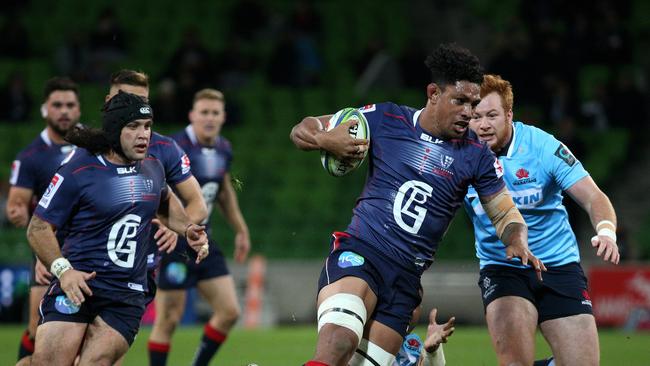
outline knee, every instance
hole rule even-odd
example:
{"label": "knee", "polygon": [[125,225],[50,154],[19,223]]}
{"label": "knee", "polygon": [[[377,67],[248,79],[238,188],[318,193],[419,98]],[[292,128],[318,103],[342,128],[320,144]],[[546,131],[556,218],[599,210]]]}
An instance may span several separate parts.
{"label": "knee", "polygon": [[222,309],[214,314],[213,318],[216,318],[220,324],[229,329],[233,327],[240,317],[241,315],[241,308],[236,304],[232,305]]}
{"label": "knee", "polygon": [[177,308],[173,307],[171,308],[167,308],[163,311],[159,312],[156,317],[156,324],[164,330],[168,332],[173,332],[178,324],[179,324],[182,317],[182,309]]}

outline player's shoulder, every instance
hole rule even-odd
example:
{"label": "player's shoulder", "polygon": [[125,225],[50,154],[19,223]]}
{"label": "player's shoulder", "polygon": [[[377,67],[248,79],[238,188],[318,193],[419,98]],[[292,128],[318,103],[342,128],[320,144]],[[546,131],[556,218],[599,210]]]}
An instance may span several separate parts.
{"label": "player's shoulder", "polygon": [[107,170],[108,168],[103,157],[100,155],[95,155],[83,148],[78,147],[69,154],[61,164],[58,171],[75,175],[84,172],[92,174],[93,171],[100,170]]}
{"label": "player's shoulder", "polygon": [[173,145],[175,140],[171,137],[163,135],[157,132],[152,132],[151,141],[151,146],[160,145]]}
{"label": "player's shoulder", "polygon": [[550,133],[537,127],[518,121],[514,122],[515,138],[515,143],[520,146],[524,145],[528,146],[526,150],[529,150],[535,154],[549,148],[558,147],[554,145],[560,144],[558,140]]}
{"label": "player's shoulder", "polygon": [[366,105],[358,109],[360,110],[369,121],[400,121],[411,127],[414,127],[413,119],[418,110],[412,107],[404,105],[400,105],[393,102],[383,102],[379,103]]}
{"label": "player's shoulder", "polygon": [[489,150],[486,144],[480,141],[477,134],[472,130],[468,129],[465,135],[461,138],[455,139],[451,139],[450,141],[456,148],[463,149],[475,152],[479,152],[485,150]]}
{"label": "player's shoulder", "polygon": [[37,136],[26,146],[18,152],[17,157],[18,160],[23,160],[37,157],[38,153],[42,152],[48,149],[49,147],[48,143],[43,139],[43,132]]}

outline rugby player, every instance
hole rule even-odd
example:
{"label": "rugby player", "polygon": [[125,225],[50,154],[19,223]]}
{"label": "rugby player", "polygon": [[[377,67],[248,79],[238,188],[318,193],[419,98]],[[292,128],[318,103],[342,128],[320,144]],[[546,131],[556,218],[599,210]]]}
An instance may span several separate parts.
{"label": "rugby player", "polygon": [[[238,319],[240,312],[234,281],[228,270],[223,254],[215,243],[211,241],[210,255],[198,265],[192,262],[194,254],[188,252],[186,243],[181,238],[175,252],[163,255],[158,280],[159,291],[156,296],[156,318],[149,340],[150,366],[160,366],[166,364],[173,332],[180,321],[184,311],[186,299],[186,290],[195,286],[212,308],[213,314],[204,328],[202,339],[192,364],[197,365],[207,365],[226,338],[229,332]],[[224,95],[215,89],[202,89],[195,94],[192,108],[189,113],[190,124],[182,131],[172,136],[189,157],[193,174],[201,185],[204,198],[210,213],[216,202],[235,233],[235,260],[241,263],[245,260],[250,249],[249,231],[240,209],[229,171],[232,159],[232,150],[229,141],[220,135],[221,128],[226,120]],[[204,223],[209,224],[209,216]]]}
{"label": "rugby player", "polygon": [[[57,169],[66,156],[74,149],[73,145],[64,140],[66,132],[78,123],[81,114],[80,107],[78,86],[71,79],[64,77],[54,77],[46,82],[44,88],[44,99],[40,109],[42,118],[46,121],[46,127],[33,141],[18,154],[12,165],[10,182],[11,186],[9,191],[6,212],[8,219],[17,227],[27,227],[35,202],[39,200]],[[38,306],[51,280],[51,275],[39,260],[35,259],[30,285],[28,321],[28,326],[21,338],[18,355],[19,365],[28,365],[30,357],[34,350],[34,338],[39,317]]]}
{"label": "rugby player", "polygon": [[467,50],[456,45],[440,45],[425,61],[432,74],[432,82],[426,87],[427,101],[425,107],[419,110],[390,103],[373,104],[360,108],[369,123],[371,140],[359,142],[348,135],[348,125],[338,126],[327,133],[323,128],[331,116],[306,117],[292,129],[291,139],[300,150],[324,150],[341,159],[358,159],[369,149],[369,174],[363,191],[353,211],[352,221],[345,232],[334,232],[331,244],[332,250],[321,273],[317,302],[318,328],[319,332],[315,355],[306,365],[345,366],[356,355],[351,365],[369,364],[387,366],[392,364],[406,334],[412,313],[421,300],[418,290],[422,273],[431,265],[439,243],[470,185],[477,187],[480,197],[502,241],[507,245],[500,254],[505,258],[532,265],[541,278],[543,264],[528,250],[526,225],[513,203],[501,177],[501,169],[493,153],[468,128],[474,107],[480,102],[480,84],[484,77],[478,59]]}
{"label": "rugby player", "polygon": [[610,200],[599,188],[579,161],[564,144],[542,130],[521,122],[513,122],[513,91],[510,83],[495,75],[485,75],[480,91],[482,99],[475,110],[469,127],[496,153],[504,170],[503,178],[516,204],[529,228],[529,250],[548,267],[543,282],[537,282],[534,271],[520,263],[505,260],[501,254],[505,247],[486,214],[485,205],[477,199],[477,191],[471,187],[465,199],[465,207],[474,224],[476,253],[480,261],[480,276],[478,284],[481,289],[488,327],[500,365],[529,365],[533,363],[535,343],[535,333],[538,326],[550,346],[556,362],[561,365],[599,365],[599,345],[596,325],[588,292],[587,280],[581,267],[578,243],[569,223],[566,209],[562,204],[563,190],[587,212],[596,234],[590,242],[604,261],[618,264],[620,257],[616,241],[616,216]]}
{"label": "rugby player", "polygon": [[[150,106],[141,98],[132,94],[120,92],[106,103],[103,110],[101,131],[79,127],[67,134],[66,139],[78,147],[57,171],[39,202],[27,230],[28,239],[37,256],[50,270],[55,277],[39,307],[41,318],[37,331],[35,352],[32,357],[32,365],[71,365],[79,352],[79,364],[112,365],[127,351],[138,331],[146,300],[147,244],[152,219],[157,215],[169,228],[186,237],[192,248],[199,252],[197,262],[206,257],[209,250],[204,227],[192,223],[185,213],[179,200],[169,191],[161,161],[147,155],[153,116]],[[64,225],[66,230],[61,250],[53,232]]]}

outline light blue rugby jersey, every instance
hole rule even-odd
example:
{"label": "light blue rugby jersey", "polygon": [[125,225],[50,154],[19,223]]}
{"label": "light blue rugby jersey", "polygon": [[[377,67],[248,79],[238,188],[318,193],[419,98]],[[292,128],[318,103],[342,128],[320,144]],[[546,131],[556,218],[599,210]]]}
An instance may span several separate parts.
{"label": "light blue rugby jersey", "polygon": [[[518,122],[514,122],[513,139],[506,155],[498,157],[504,171],[503,177],[517,207],[523,216],[528,226],[529,249],[547,266],[556,266],[580,261],[579,251],[576,238],[570,226],[566,210],[562,203],[562,192],[589,174],[571,153],[568,148],[551,135],[541,129]],[[498,238],[494,227],[486,214],[474,189],[470,187],[464,201],[466,209],[474,225],[476,254],[480,261],[480,267],[493,264],[522,267],[519,259],[508,261],[505,257],[505,246]]]}

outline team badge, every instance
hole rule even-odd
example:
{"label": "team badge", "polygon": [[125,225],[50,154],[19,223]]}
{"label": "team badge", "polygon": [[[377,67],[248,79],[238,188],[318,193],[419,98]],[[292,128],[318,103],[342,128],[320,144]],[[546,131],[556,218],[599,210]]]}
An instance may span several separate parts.
{"label": "team badge", "polygon": [[354,267],[363,265],[365,261],[364,257],[356,253],[349,251],[345,251],[339,255],[338,262],[338,267],[343,268]]}
{"label": "team badge", "polygon": [[448,169],[452,164],[454,162],[454,158],[450,156],[444,154],[440,156],[440,161],[441,165],[444,169]]}

